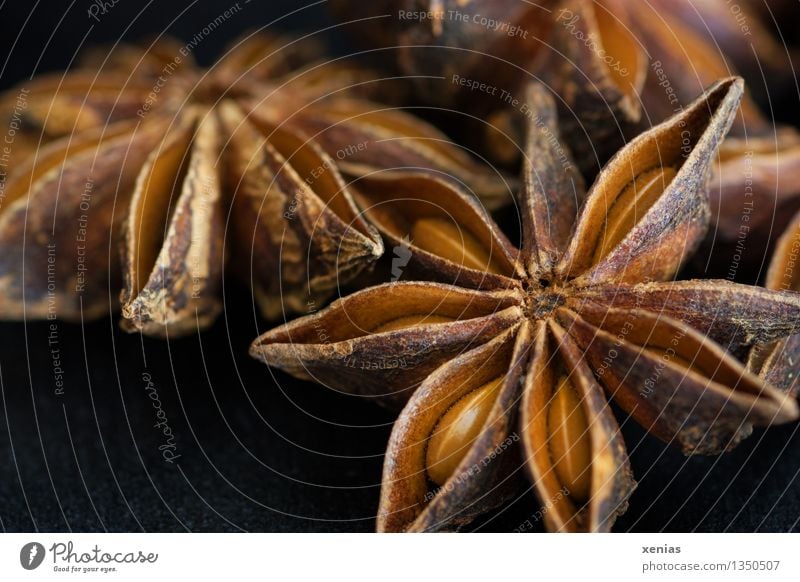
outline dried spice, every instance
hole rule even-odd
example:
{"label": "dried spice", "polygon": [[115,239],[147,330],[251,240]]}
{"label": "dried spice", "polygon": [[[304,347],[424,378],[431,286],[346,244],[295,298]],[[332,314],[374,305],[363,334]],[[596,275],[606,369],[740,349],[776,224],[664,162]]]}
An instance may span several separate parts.
{"label": "dried spice", "polygon": [[712,276],[735,277],[739,280],[755,281],[764,267],[764,257],[770,253],[779,234],[786,229],[791,218],[800,206],[800,183],[797,178],[800,174],[800,134],[791,129],[777,128],[776,136],[750,137],[729,137],[721,146],[719,161],[712,175],[709,191],[714,227],[695,260],[698,270]]}
{"label": "dried spice", "polygon": [[735,445],[755,427],[790,421],[799,416],[796,402],[750,373],[727,352],[789,335],[800,327],[800,295],[718,281],[669,281],[703,237],[709,218],[705,188],[709,167],[737,109],[743,90],[741,80],[729,79],[715,85],[681,113],[635,139],[610,160],[586,196],[574,163],[560,163],[569,153],[551,137],[558,135],[554,102],[540,85],[528,90],[528,104],[536,119],[529,124],[522,203],[523,247],[517,252],[477,204],[450,184],[424,175],[387,173],[359,181],[357,187],[368,216],[390,242],[406,239],[414,261],[437,282],[393,282],[364,290],[334,302],[330,307],[265,333],[254,341],[250,352],[263,362],[341,391],[368,396],[391,406],[406,403],[393,429],[385,461],[378,525],[380,531],[427,531],[457,528],[500,502],[518,474],[519,454],[546,511],[545,524],[552,531],[606,531],[625,508],[634,485],[621,435],[603,390],[650,433],[691,453],[718,453]]}
{"label": "dried spice", "polygon": [[655,0],[649,4],[653,7],[650,13],[667,14],[668,22],[679,21],[683,26],[675,31],[675,36],[679,36],[688,26],[699,40],[690,40],[691,44],[702,43],[715,46],[704,51],[715,55],[744,77],[749,89],[759,103],[764,103],[793,88],[792,57],[783,40],[778,38],[765,23],[773,20],[767,15],[763,20],[758,13],[760,8],[765,7],[766,2],[733,4],[718,0]]}
{"label": "dried spice", "polygon": [[341,0],[333,0],[330,5],[345,29],[356,39],[381,49],[381,58],[394,60],[413,86],[416,93],[424,95],[426,102],[476,113],[496,108],[498,98],[481,91],[467,91],[454,80],[462,79],[486,83],[490,87],[510,88],[517,86],[526,66],[538,57],[546,47],[549,18],[555,0],[545,0],[532,3],[513,0],[379,0],[365,5]]}
{"label": "dried spice", "polygon": [[552,37],[553,51],[542,59],[548,62],[537,67],[559,95],[563,96],[563,130],[576,158],[585,172],[590,173],[606,160],[624,141],[625,133],[628,128],[639,124],[643,116],[640,94],[648,77],[648,61],[636,36],[629,27],[630,13],[637,8],[632,4],[616,0],[604,0],[598,3],[591,0],[562,0],[553,11]]}
{"label": "dried spice", "polygon": [[[629,3],[616,0],[562,0],[553,11],[553,51],[534,65],[563,98],[566,124],[564,130],[584,171],[591,173],[628,138],[667,118],[690,102],[715,80],[729,75],[741,66],[758,87],[766,70],[776,70],[773,79],[786,79],[787,64],[776,42],[755,18],[746,20],[751,26],[746,32],[754,38],[755,53],[741,42],[742,32],[730,8],[719,3],[669,0],[646,3]],[[782,150],[792,147],[797,133],[786,128],[775,141],[774,126],[765,119],[754,100],[746,93],[731,132],[731,136],[761,139],[772,138],[774,148]],[[739,166],[738,176],[741,181],[742,170]]]}
{"label": "dried spice", "polygon": [[[491,206],[498,205],[509,186],[505,178],[482,167],[433,127],[397,109],[363,100],[364,94],[378,91],[378,81],[370,71],[339,61],[312,61],[320,55],[302,43],[252,34],[236,41],[220,60],[207,70],[199,69],[187,48],[175,40],[162,40],[147,46],[122,46],[104,57],[96,50],[75,71],[36,78],[25,86],[25,101],[20,116],[25,129],[0,198],[0,317],[14,319],[56,317],[72,320],[102,316],[114,308],[121,294],[123,329],[155,335],[187,333],[210,324],[221,310],[220,285],[227,254],[235,257],[231,267],[249,282],[262,313],[272,318],[283,312],[305,311],[366,269],[384,251],[379,235],[361,219],[339,170],[358,175],[385,168],[413,167],[450,176],[467,184]],[[8,105],[19,91],[13,90],[2,101]]]}
{"label": "dried spice", "polygon": [[[760,93],[770,105],[787,85],[794,91],[789,58],[785,51],[745,8],[713,2],[692,3],[687,0],[654,2],[650,5],[638,4],[630,25],[650,57],[650,72],[641,97],[648,117],[657,121],[692,99],[705,83],[736,70],[744,73],[750,88],[761,88]],[[763,114],[754,100],[746,95],[729,137],[722,146],[719,164],[714,165],[710,187],[713,229],[702,255],[711,256],[711,265],[741,265],[742,272],[759,265],[771,243],[800,205],[800,136],[795,128],[777,125]],[[747,238],[744,254],[741,243],[743,236]],[[714,270],[712,266],[712,274],[729,275]]]}
{"label": "dried spice", "polygon": [[[795,93],[791,53],[754,14],[759,7],[704,0],[656,0],[652,2],[625,2],[621,0],[561,0],[543,3],[470,1],[464,2],[395,0],[380,3],[375,12],[394,34],[395,51],[382,50],[404,73],[426,79],[417,91],[423,101],[453,107],[479,118],[471,125],[466,118],[464,138],[494,160],[509,166],[521,157],[524,113],[511,101],[532,76],[545,80],[559,100],[562,133],[584,175],[590,178],[627,140],[681,110],[716,79],[742,72],[757,96],[773,110],[775,99]],[[712,167],[712,236],[704,253],[715,266],[737,263],[757,265],[773,240],[800,205],[799,136],[794,128],[778,127],[763,114],[754,100],[746,93],[723,153],[723,162]],[[467,15],[493,14],[497,28],[477,25]],[[442,58],[432,58],[428,46],[441,46]],[[454,75],[470,81],[466,87],[453,82]],[[743,235],[748,239],[744,256],[740,247]],[[775,24],[764,5],[769,24]],[[484,83],[486,91],[472,90]],[[483,66],[470,66],[473,59]],[[511,28],[521,34],[507,34]],[[729,275],[714,269],[713,274]]]}

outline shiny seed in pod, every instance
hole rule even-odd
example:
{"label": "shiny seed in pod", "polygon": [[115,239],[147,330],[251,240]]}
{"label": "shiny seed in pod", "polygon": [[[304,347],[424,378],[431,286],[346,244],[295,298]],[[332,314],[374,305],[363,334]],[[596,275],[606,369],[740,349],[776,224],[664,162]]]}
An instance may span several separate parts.
{"label": "shiny seed in pod", "polygon": [[427,217],[415,221],[411,230],[411,238],[414,245],[438,256],[446,258],[455,263],[462,265],[466,268],[497,274],[502,272],[495,263],[490,253],[473,234],[447,219]]}
{"label": "shiny seed in pod", "polygon": [[675,168],[667,166],[651,169],[640,174],[626,186],[616,199],[608,214],[603,235],[596,249],[594,260],[595,264],[604,258],[612,249],[618,245],[658,200],[677,173]]}
{"label": "shiny seed in pod", "polygon": [[429,315],[414,315],[397,318],[389,321],[379,326],[372,331],[375,333],[381,333],[395,331],[415,327],[421,325],[425,325],[445,323],[449,323],[454,321],[454,319],[446,316],[431,314]]}
{"label": "shiny seed in pod", "polygon": [[503,384],[504,377],[499,377],[483,385],[459,399],[439,420],[428,442],[426,458],[426,467],[429,478],[438,485],[444,485],[456,469],[479,434]]}
{"label": "shiny seed in pod", "polygon": [[591,488],[591,444],[586,417],[575,389],[566,377],[561,377],[548,409],[549,445],[551,458],[553,462],[556,475],[562,486],[566,487],[570,496],[574,501],[582,503],[589,499]]}

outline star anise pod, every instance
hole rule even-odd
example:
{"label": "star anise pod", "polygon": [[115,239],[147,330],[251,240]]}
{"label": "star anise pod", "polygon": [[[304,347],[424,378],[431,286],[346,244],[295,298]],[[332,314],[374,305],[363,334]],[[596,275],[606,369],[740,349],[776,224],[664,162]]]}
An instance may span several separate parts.
{"label": "star anise pod", "polygon": [[[719,0],[655,0],[649,3],[630,3],[617,0],[561,0],[554,9],[553,54],[541,60],[542,74],[565,99],[564,108],[575,114],[567,117],[564,131],[587,173],[628,138],[679,111],[715,79],[743,71],[750,87],[762,87],[760,93],[768,103],[777,99],[785,88],[793,89],[791,60],[786,51],[743,5],[731,6]],[[719,162],[713,165],[710,188],[713,230],[697,262],[709,266],[712,274],[729,276],[728,265],[736,264],[738,277],[747,278],[751,269],[758,266],[776,234],[781,232],[800,204],[800,135],[794,127],[778,126],[764,115],[755,100],[746,93],[728,139],[722,146]]]}
{"label": "star anise pod", "polygon": [[196,66],[189,46],[170,39],[143,46],[122,46],[103,57],[91,52],[84,66],[63,74],[46,75],[8,93],[4,100],[23,126],[19,139],[33,135],[39,144],[15,154],[0,199],[0,318],[60,318],[71,320],[101,316],[115,306],[121,281],[122,328],[156,335],[185,333],[210,324],[221,310],[220,289],[227,254],[234,258],[233,267],[249,282],[261,311],[270,318],[284,311],[306,311],[368,267],[384,251],[380,237],[359,215],[339,170],[357,175],[388,167],[415,167],[449,175],[468,184],[491,205],[507,187],[505,180],[477,163],[432,126],[407,113],[362,99],[364,91],[381,85],[378,78],[364,69],[338,61],[309,61],[308,48],[287,39],[250,35],[238,41],[207,71]]}
{"label": "star anise pod", "polygon": [[517,0],[376,0],[365,5],[342,0],[332,0],[330,6],[342,25],[357,41],[381,48],[381,58],[393,60],[415,89],[427,102],[477,114],[496,109],[498,96],[478,90],[468,90],[451,79],[478,80],[494,87],[510,90],[517,88],[525,75],[521,73],[545,51],[550,25],[550,17],[555,0],[528,2]]}
{"label": "star anise pod", "polygon": [[[464,141],[472,141],[496,161],[508,164],[519,158],[524,137],[520,107],[522,87],[532,75],[545,80],[561,98],[561,131],[586,177],[594,177],[599,167],[629,139],[679,111],[718,78],[742,73],[772,112],[775,100],[795,93],[791,53],[754,14],[758,7],[715,0],[655,0],[651,2],[627,2],[623,0],[550,0],[532,3],[514,0],[385,0],[371,5],[375,18],[358,21],[353,6],[341,1],[340,14],[366,28],[380,21],[392,34],[394,50],[381,49],[406,74],[420,78],[417,89],[422,100],[466,111]],[[779,127],[764,115],[755,100],[746,94],[719,163],[713,166],[711,187],[714,245],[703,250],[713,255],[710,265],[758,265],[775,236],[800,206],[800,137],[794,127]],[[744,253],[740,241],[747,237]]]}
{"label": "star anise pod", "polygon": [[250,352],[265,363],[348,393],[361,394],[389,404],[406,404],[394,426],[385,461],[377,529],[383,531],[426,531],[457,528],[503,500],[502,491],[512,484],[521,459],[543,505],[547,528],[560,531],[604,531],[624,509],[634,486],[621,432],[609,405],[608,396],[652,434],[691,453],[717,453],[734,446],[755,427],[790,421],[799,416],[796,402],[747,371],[729,352],[787,335],[800,328],[800,295],[711,280],[670,281],[705,233],[709,217],[705,188],[710,163],[736,112],[743,90],[742,80],[728,79],[715,85],[681,113],[633,140],[608,163],[586,196],[568,149],[559,144],[554,101],[540,85],[528,90],[530,117],[521,202],[523,245],[518,252],[481,209],[449,183],[418,175],[371,177],[356,184],[367,215],[393,245],[405,241],[414,259],[439,282],[393,282],[364,290],[334,302],[330,307],[265,333],[254,341]]}
{"label": "star anise pod", "polygon": [[[738,64],[751,74],[753,87],[761,85],[765,69],[780,71],[785,79],[788,61],[771,35],[753,18],[745,16],[751,41],[746,48],[742,42],[743,34],[731,8],[718,0],[695,2],[688,0],[656,0],[650,3],[631,3],[620,0],[560,0],[553,9],[552,42],[554,49],[537,64],[542,74],[564,98],[565,122],[564,129],[576,155],[585,154],[584,170],[608,158],[627,138],[667,118],[690,102],[715,80],[738,72]],[[775,126],[764,117],[755,101],[746,91],[731,136],[755,138],[771,137],[775,145]],[[778,136],[790,139],[776,142],[781,149],[794,146],[793,131],[787,129]]]}

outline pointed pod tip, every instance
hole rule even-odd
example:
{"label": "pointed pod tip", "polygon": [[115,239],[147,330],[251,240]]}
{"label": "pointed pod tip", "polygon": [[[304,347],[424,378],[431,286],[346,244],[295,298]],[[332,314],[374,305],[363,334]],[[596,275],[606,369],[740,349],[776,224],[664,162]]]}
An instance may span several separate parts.
{"label": "pointed pod tip", "polygon": [[745,82],[743,78],[738,76],[732,76],[719,80],[707,89],[706,94],[711,99],[715,94],[719,93],[721,98],[735,99],[737,103],[743,98],[745,87]]}
{"label": "pointed pod tip", "polygon": [[715,82],[712,86],[735,86],[738,88],[744,88],[744,79],[739,76],[733,75],[733,76],[722,78]]}
{"label": "pointed pod tip", "polygon": [[266,363],[266,356],[265,351],[268,347],[270,343],[269,335],[273,332],[268,331],[254,339],[251,343],[248,350],[249,356],[255,359]]}
{"label": "pointed pod tip", "polygon": [[297,347],[292,343],[290,328],[300,326],[304,323],[305,319],[310,316],[306,315],[298,318],[288,323],[272,328],[256,337],[250,344],[248,351],[249,356],[267,365],[271,365],[270,361],[275,357],[280,357],[279,352],[288,349],[293,351]]}

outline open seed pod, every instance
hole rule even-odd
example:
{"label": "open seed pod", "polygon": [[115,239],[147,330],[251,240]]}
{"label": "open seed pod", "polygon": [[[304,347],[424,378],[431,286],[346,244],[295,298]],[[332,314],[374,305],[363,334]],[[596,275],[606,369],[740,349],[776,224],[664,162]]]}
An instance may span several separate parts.
{"label": "open seed pod", "polygon": [[353,278],[383,253],[381,238],[360,216],[334,161],[318,145],[301,134],[273,125],[255,112],[248,116],[232,104],[221,111],[230,136],[228,184],[234,195],[231,217],[233,254],[239,258],[236,266],[251,283],[255,298],[263,314],[273,319],[287,312],[306,311],[326,300],[337,287]]}
{"label": "open seed pod", "polygon": [[[634,486],[619,430],[606,399],[611,398],[655,436],[680,447],[685,453],[719,453],[732,447],[757,426],[788,422],[800,415],[796,401],[744,369],[725,349],[772,341],[800,331],[800,295],[716,281],[670,281],[703,236],[708,212],[704,178],[733,119],[742,91],[741,80],[725,78],[680,114],[638,138],[615,156],[585,195],[570,169],[557,162],[564,147],[556,141],[536,137],[544,129],[533,121],[528,133],[545,151],[526,164],[520,200],[523,223],[522,251],[498,255],[515,263],[494,274],[487,249],[507,246],[492,238],[491,221],[462,195],[442,193],[453,185],[428,178],[392,176],[399,184],[386,187],[397,196],[372,196],[369,211],[389,238],[410,236],[420,220],[430,220],[431,200],[441,200],[437,218],[451,216],[465,220],[461,233],[440,225],[417,233],[410,249],[429,270],[438,269],[443,280],[458,280],[460,284],[392,282],[345,297],[324,311],[265,333],[253,342],[252,355],[301,378],[317,380],[352,393],[408,400],[393,430],[385,461],[378,526],[381,531],[434,531],[460,528],[481,512],[501,502],[516,481],[518,453],[542,503],[546,526],[553,531],[608,531],[624,508]],[[533,87],[527,92],[534,119],[552,120],[556,106],[545,89]],[[373,373],[388,358],[424,351],[422,366],[413,359],[409,370]],[[482,267],[485,281],[506,279],[502,287],[464,289]],[[567,209],[550,224],[545,218],[557,207],[554,186],[559,188]],[[342,360],[363,363],[345,372]],[[483,260],[467,264],[478,248]],[[392,208],[381,216],[382,204]]]}
{"label": "open seed pod", "polygon": [[378,107],[373,103],[356,99],[341,98],[334,101],[321,99],[299,109],[290,101],[283,101],[284,107],[265,107],[259,113],[277,125],[284,123],[291,129],[297,129],[318,143],[336,159],[339,170],[352,177],[362,177],[383,169],[415,169],[419,171],[432,171],[441,176],[463,184],[491,211],[514,202],[512,196],[516,185],[514,180],[497,171],[478,164],[469,154],[432,126],[399,109],[391,107]]}
{"label": "open seed pod", "polygon": [[552,39],[553,49],[540,73],[563,99],[561,119],[562,129],[577,159],[585,170],[595,169],[623,144],[625,127],[640,123],[642,108],[639,97],[647,77],[647,59],[645,51],[631,28],[630,5],[618,0],[563,0],[553,10]]}
{"label": "open seed pod", "polygon": [[621,434],[610,408],[604,398],[589,367],[574,342],[558,324],[551,322],[546,329],[543,325],[536,340],[530,372],[526,378],[521,423],[528,467],[539,496],[547,510],[543,516],[550,531],[608,531],[619,514],[627,508],[627,500],[635,487]]}
{"label": "open seed pod", "polygon": [[[355,181],[356,198],[367,219],[374,224],[393,248],[407,248],[409,261],[401,268],[409,270],[398,274],[407,279],[416,273],[424,278],[475,288],[502,288],[511,286],[516,267],[516,251],[492,221],[487,219],[486,212],[473,199],[450,187],[447,179],[415,171],[386,171]],[[441,261],[443,255],[449,261]]]}
{"label": "open seed pod", "polygon": [[[788,57],[785,51],[744,7],[709,1],[695,2],[676,0],[637,5],[634,23],[638,36],[650,55],[650,71],[642,96],[646,114],[643,127],[664,118],[685,104],[712,80],[738,69],[744,72],[750,89],[760,89],[762,94],[772,85],[774,94],[767,96],[770,102],[782,93],[780,86],[795,82],[786,78]],[[699,268],[708,270],[710,276],[731,276],[731,272],[742,280],[754,278],[768,249],[791,215],[800,207],[797,184],[800,179],[797,131],[793,128],[777,126],[763,114],[753,99],[746,93],[728,139],[721,149],[720,163],[713,166],[711,187],[712,231],[698,260]]]}
{"label": "open seed pod", "polygon": [[4,197],[0,214],[0,319],[46,318],[75,321],[100,317],[108,313],[115,300],[116,281],[121,279],[117,248],[121,241],[121,224],[141,166],[161,139],[164,119],[153,117],[140,125],[134,122],[123,121],[53,142],[41,148],[12,174],[4,184]]}
{"label": "open seed pod", "polygon": [[[687,255],[693,253],[707,230],[709,217],[706,187],[710,164],[735,114],[742,88],[742,82],[729,81],[715,85],[702,97],[682,112],[633,140],[611,160],[598,176],[580,213],[575,232],[558,269],[564,269],[564,275],[576,278],[581,286],[602,282],[664,280],[675,274]],[[709,107],[715,114],[709,116]]]}
{"label": "open seed pod", "polygon": [[507,331],[486,344],[466,352],[442,366],[426,378],[394,424],[385,462],[377,527],[378,531],[434,531],[457,528],[504,501],[504,493],[520,478],[514,474],[519,464],[518,442],[521,438],[515,433],[516,402],[519,398],[520,373],[528,356],[524,339],[531,335],[527,327],[519,332],[520,339],[515,342],[515,329]]}
{"label": "open seed pod", "polygon": [[[508,189],[503,178],[482,168],[425,122],[360,99],[380,84],[374,74],[350,63],[337,61],[309,62],[308,45],[281,38],[249,35],[237,41],[207,72],[197,67],[179,42],[164,40],[141,47],[120,44],[104,57],[95,50],[79,68],[59,76],[41,77],[4,97],[26,131],[20,131],[14,167],[4,181],[0,220],[5,226],[0,237],[0,318],[92,318],[111,312],[122,300],[123,329],[157,336],[185,334],[211,325],[221,310],[220,289],[227,255],[235,256],[234,271],[243,277],[266,317],[313,309],[372,265],[384,250],[379,234],[361,218],[338,167],[363,173],[413,164],[422,172],[449,173],[472,184],[477,194]],[[291,124],[289,111],[303,113]],[[19,161],[26,150],[34,153],[23,163]]]}
{"label": "open seed pod", "polygon": [[333,389],[376,399],[379,403],[396,408],[403,405],[420,382],[436,368],[470,346],[484,342],[511,326],[520,316],[519,308],[508,291],[480,293],[460,288],[444,288],[436,283],[397,283],[389,289],[382,286],[364,290],[337,301],[323,310],[262,335],[251,347],[251,355],[269,365],[277,367],[303,379],[311,379]]}
{"label": "open seed pod", "polygon": [[685,453],[714,453],[731,448],[750,434],[753,425],[760,426],[791,421],[796,415],[796,407],[784,399],[773,389],[765,390],[763,384],[717,344],[708,341],[706,336],[678,321],[646,310],[615,309],[592,303],[583,305],[580,317],[566,310],[559,315],[559,321],[568,328],[592,367],[601,372],[601,381],[619,405],[652,434],[667,442],[680,446]]}
{"label": "open seed pod", "polygon": [[159,335],[169,330],[178,334],[205,327],[213,321],[222,308],[219,296],[223,262],[223,237],[226,206],[217,169],[221,154],[220,127],[215,114],[193,109],[182,116],[144,164],[138,177],[125,227],[126,242],[123,257],[124,286],[121,297],[123,314],[122,327],[129,331],[139,330],[152,335]]}

